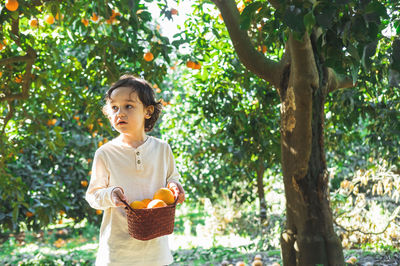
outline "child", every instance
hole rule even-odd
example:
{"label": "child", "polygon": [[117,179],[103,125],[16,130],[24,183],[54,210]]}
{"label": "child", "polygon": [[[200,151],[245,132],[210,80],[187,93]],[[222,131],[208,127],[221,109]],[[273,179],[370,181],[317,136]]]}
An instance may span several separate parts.
{"label": "child", "polygon": [[135,200],[141,200],[147,198],[152,198],[156,190],[162,187],[166,187],[169,183],[179,190],[177,203],[182,203],[185,197],[182,187],[178,181],[180,177],[176,167],[170,146],[166,142],[145,134],[151,131],[161,112],[161,103],[155,101],[155,96],[152,87],[145,81],[130,75],[124,75],[108,90],[105,97],[106,101],[103,111],[115,129],[120,135],[102,146],[96,151],[93,162],[91,179],[86,194],[86,199],[91,207],[104,211],[100,232],[99,247],[95,265],[166,265],[173,262],[173,258],[169,249],[167,235],[146,241],[136,240],[129,235],[126,214],[121,199],[129,203]]}

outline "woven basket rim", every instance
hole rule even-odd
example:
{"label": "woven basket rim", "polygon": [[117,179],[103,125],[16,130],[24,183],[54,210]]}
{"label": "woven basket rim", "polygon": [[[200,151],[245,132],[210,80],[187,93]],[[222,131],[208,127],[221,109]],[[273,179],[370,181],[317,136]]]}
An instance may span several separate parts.
{"label": "woven basket rim", "polygon": [[121,199],[120,198],[121,202],[123,202],[127,209],[128,209],[133,212],[140,213],[147,212],[156,209],[161,209],[172,208],[176,207],[177,202],[178,198],[176,198],[173,204],[168,205],[163,207],[152,208],[134,209],[125,201]]}

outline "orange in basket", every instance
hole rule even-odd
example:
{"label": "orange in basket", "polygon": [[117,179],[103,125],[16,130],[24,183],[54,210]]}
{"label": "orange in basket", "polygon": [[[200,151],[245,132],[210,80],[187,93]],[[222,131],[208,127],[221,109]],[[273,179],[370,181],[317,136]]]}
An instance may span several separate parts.
{"label": "orange in basket", "polygon": [[126,207],[125,210],[127,215],[128,229],[130,236],[136,239],[141,240],[148,240],[173,233],[174,227],[175,214],[176,204],[176,199],[171,205],[167,205],[163,207],[159,207],[149,208],[151,207],[140,209],[133,209],[127,202],[123,201]]}
{"label": "orange in basket", "polygon": [[157,199],[164,201],[165,203],[169,205],[174,203],[175,199],[173,193],[170,189],[166,188],[159,188],[155,193],[152,200]]}

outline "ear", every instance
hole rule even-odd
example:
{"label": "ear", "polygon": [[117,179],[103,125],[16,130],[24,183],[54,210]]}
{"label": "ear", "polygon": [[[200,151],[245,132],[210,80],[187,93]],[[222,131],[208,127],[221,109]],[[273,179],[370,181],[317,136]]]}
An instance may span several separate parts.
{"label": "ear", "polygon": [[151,118],[152,115],[154,111],[154,106],[152,105],[150,105],[146,107],[145,110],[146,116],[145,114],[145,119],[147,119]]}

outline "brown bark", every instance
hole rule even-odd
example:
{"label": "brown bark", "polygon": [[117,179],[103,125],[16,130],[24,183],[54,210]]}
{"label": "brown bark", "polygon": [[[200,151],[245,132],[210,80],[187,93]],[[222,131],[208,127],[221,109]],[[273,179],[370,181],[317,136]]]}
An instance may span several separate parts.
{"label": "brown bark", "polygon": [[264,164],[264,160],[262,157],[258,159],[259,165],[257,169],[257,191],[260,204],[260,223],[262,227],[266,219],[266,206],[264,189],[263,178],[264,173],[265,169]]}
{"label": "brown bark", "polygon": [[[290,35],[286,47],[285,55],[280,62],[273,62],[256,52],[246,32],[239,28],[239,14],[234,0],[213,0],[221,12],[223,18],[238,56],[245,67],[277,88],[282,102],[281,113],[281,135],[282,167],[284,180],[286,201],[286,227],[281,234],[281,246],[284,265],[345,265],[341,243],[334,231],[329,199],[328,177],[323,144],[324,104],[326,94],[338,88],[353,86],[350,78],[337,76],[333,70],[325,67],[316,53],[309,35],[305,35],[302,40],[296,40]],[[276,1],[268,1],[275,6]]]}
{"label": "brown bark", "polygon": [[261,78],[269,82],[275,86],[279,86],[279,82],[281,79],[279,75],[282,73],[281,69],[284,65],[280,62],[276,62],[267,58],[262,54],[256,50],[254,45],[251,41],[246,31],[240,28],[240,18],[238,9],[234,0],[212,0],[216,5],[220,11],[236,52],[237,52],[239,58],[245,67]]}
{"label": "brown bark", "polygon": [[284,265],[344,265],[344,259],[341,244],[333,229],[333,221],[329,201],[329,192],[323,143],[324,104],[329,78],[325,72],[319,73],[317,64],[309,37],[305,36],[301,42],[289,37],[289,48],[292,56],[290,75],[287,89],[281,87],[281,91],[286,91],[282,98],[281,126],[282,160],[282,167],[284,179],[287,214],[287,221],[286,228],[281,237],[281,246]]}

